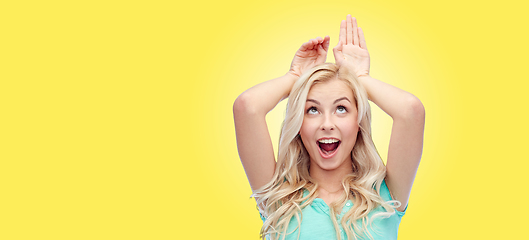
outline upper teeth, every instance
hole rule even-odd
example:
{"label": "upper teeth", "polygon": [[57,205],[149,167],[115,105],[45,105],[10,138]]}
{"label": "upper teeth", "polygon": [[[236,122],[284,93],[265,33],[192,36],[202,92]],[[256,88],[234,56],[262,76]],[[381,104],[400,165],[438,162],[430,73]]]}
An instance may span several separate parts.
{"label": "upper teeth", "polygon": [[338,142],[338,140],[336,139],[323,139],[318,141],[321,143],[328,144]]}

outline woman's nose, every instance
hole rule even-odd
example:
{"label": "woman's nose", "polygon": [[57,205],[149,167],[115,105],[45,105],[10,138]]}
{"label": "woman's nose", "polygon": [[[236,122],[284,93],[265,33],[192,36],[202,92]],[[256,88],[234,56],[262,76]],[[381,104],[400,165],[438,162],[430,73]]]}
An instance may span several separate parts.
{"label": "woman's nose", "polygon": [[332,116],[328,115],[324,115],[324,118],[321,126],[321,130],[325,130],[323,131],[330,130],[334,130],[335,128],[335,126],[333,122]]}

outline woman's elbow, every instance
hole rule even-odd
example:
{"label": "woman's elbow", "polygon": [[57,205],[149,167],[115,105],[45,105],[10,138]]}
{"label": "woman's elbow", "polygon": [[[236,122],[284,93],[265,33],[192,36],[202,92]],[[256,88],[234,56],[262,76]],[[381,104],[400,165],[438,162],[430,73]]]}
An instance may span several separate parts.
{"label": "woman's elbow", "polygon": [[420,100],[417,97],[413,96],[408,101],[409,110],[408,111],[408,117],[419,123],[424,123],[425,119],[425,110],[424,106]]}
{"label": "woman's elbow", "polygon": [[238,96],[234,102],[233,106],[233,110],[234,116],[240,115],[243,114],[255,114],[256,112],[255,106],[256,105],[252,104],[251,97],[245,92],[244,92]]}

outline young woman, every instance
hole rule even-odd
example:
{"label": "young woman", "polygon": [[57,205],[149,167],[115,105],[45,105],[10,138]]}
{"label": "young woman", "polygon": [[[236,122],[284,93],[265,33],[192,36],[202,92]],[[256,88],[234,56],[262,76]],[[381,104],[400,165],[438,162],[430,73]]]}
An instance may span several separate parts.
{"label": "young woman", "polygon": [[[336,64],[325,63],[330,37],[316,38],[304,43],[296,53],[289,71],[284,76],[256,85],[240,95],[234,103],[234,117],[239,155],[251,186],[263,221],[261,236],[271,239],[396,239],[399,223],[406,209],[408,200],[422,153],[424,124],[424,108],[420,101],[412,94],[370,77],[369,72],[370,59],[362,29],[357,27],[356,20],[349,15],[341,22],[339,44],[333,49]],[[371,119],[369,99],[392,117],[393,123],[386,166],[385,167],[372,141],[370,123]],[[282,100],[289,97],[286,114],[280,137],[278,158],[276,163],[265,119],[266,114]]]}

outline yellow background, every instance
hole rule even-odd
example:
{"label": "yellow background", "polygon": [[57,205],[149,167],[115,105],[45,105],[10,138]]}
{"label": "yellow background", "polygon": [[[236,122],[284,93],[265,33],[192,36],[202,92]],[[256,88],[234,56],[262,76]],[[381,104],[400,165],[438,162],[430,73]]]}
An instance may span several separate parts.
{"label": "yellow background", "polygon": [[[283,1],[54,1],[3,1],[0,8],[0,239],[257,239],[261,224],[244,171],[238,159],[232,116],[232,103],[239,94],[254,85],[285,73],[296,50],[304,42],[317,36],[331,35],[331,47],[337,44],[340,21],[349,13],[356,17],[365,34],[372,61],[371,76],[415,94],[427,108],[424,152],[406,214],[401,224],[399,239],[520,239],[527,236],[527,146],[529,133],[527,111],[528,82],[527,71],[527,5],[521,1]],[[391,119],[372,104],[374,139],[383,158],[387,155]],[[273,141],[277,141],[285,104],[281,103],[267,118]],[[331,52],[327,61],[334,62]]]}

